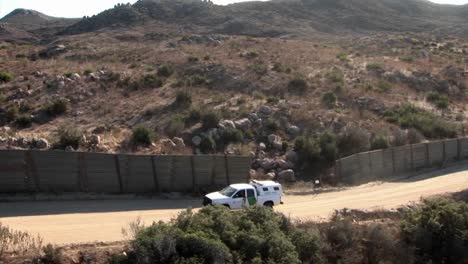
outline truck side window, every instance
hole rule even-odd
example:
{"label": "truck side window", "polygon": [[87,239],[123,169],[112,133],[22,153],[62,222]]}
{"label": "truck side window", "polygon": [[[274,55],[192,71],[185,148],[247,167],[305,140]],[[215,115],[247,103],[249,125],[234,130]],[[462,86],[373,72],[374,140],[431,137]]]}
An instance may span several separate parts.
{"label": "truck side window", "polygon": [[255,197],[255,194],[253,189],[248,189],[247,191],[247,195],[248,199],[250,197]]}
{"label": "truck side window", "polygon": [[241,190],[237,192],[233,197],[234,198],[244,198],[245,196],[245,190]]}
{"label": "truck side window", "polygon": [[279,191],[280,190],[279,187],[274,187],[275,192],[276,191]]}
{"label": "truck side window", "polygon": [[263,191],[267,192],[268,190],[268,188],[263,188]]}

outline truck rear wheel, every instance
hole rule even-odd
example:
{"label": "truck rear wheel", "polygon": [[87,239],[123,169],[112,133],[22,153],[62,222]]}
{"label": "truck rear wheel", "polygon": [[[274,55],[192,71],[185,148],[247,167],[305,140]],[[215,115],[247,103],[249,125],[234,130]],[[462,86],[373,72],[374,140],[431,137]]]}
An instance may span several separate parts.
{"label": "truck rear wheel", "polygon": [[268,201],[264,203],[264,206],[272,208],[274,206],[273,202],[269,201]]}
{"label": "truck rear wheel", "polygon": [[229,209],[230,209],[230,205],[228,204],[223,204],[223,206],[224,206]]}

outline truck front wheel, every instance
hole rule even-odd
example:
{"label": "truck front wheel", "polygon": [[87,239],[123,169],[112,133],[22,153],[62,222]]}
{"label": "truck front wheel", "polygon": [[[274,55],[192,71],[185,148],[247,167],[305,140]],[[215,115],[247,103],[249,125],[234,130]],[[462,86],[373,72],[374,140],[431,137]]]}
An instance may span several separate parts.
{"label": "truck front wheel", "polygon": [[223,204],[223,206],[224,206],[229,209],[230,209],[230,205],[228,204]]}
{"label": "truck front wheel", "polygon": [[274,202],[268,201],[264,203],[264,206],[272,208],[274,204],[272,203]]}

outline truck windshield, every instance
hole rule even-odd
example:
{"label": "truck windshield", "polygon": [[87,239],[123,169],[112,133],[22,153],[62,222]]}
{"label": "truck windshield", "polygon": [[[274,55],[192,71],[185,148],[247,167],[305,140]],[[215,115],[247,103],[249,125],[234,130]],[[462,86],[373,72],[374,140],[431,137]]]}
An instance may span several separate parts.
{"label": "truck windshield", "polygon": [[220,191],[221,194],[228,197],[231,197],[237,190],[229,186]]}

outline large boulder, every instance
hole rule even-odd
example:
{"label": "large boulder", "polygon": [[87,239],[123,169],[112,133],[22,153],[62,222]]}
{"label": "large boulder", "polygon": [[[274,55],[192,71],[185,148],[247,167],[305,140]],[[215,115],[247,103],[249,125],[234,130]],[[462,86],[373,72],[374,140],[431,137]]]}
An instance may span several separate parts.
{"label": "large boulder", "polygon": [[264,115],[268,115],[272,114],[273,111],[271,107],[269,106],[261,106],[259,110],[260,113]]}
{"label": "large boulder", "polygon": [[296,181],[295,172],[293,170],[289,169],[287,170],[286,170],[279,172],[277,176],[277,180],[281,182],[292,182]]}
{"label": "large boulder", "polygon": [[291,136],[295,136],[299,135],[300,131],[300,128],[296,126],[292,125],[288,127],[287,130],[288,134],[293,135]]}
{"label": "large boulder", "polygon": [[235,121],[235,126],[244,131],[251,129],[252,123],[248,118],[243,118],[245,119],[242,119]]}
{"label": "large boulder", "polygon": [[40,138],[36,140],[35,141],[35,147],[39,149],[48,149],[50,146],[49,142],[45,139],[44,138]]}
{"label": "large boulder", "polygon": [[270,170],[274,169],[277,165],[275,160],[271,159],[262,159],[264,160],[260,160],[259,163],[260,167],[267,171]]}
{"label": "large boulder", "polygon": [[292,150],[290,151],[288,151],[285,156],[286,156],[286,160],[294,164],[298,163],[299,157],[298,153]]}
{"label": "large boulder", "polygon": [[199,136],[194,136],[192,139],[192,143],[196,146],[198,147],[198,145],[199,147],[202,141],[202,138]]}

